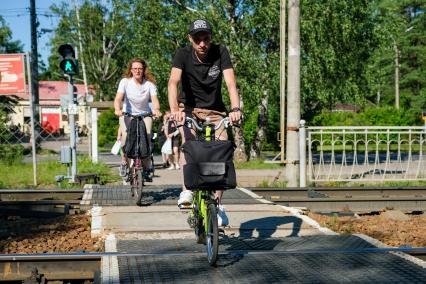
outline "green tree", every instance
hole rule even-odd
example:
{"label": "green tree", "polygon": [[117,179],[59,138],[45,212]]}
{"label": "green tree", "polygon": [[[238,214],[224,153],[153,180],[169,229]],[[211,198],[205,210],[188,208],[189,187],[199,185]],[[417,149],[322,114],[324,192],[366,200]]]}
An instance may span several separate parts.
{"label": "green tree", "polygon": [[[128,59],[127,55],[128,29],[129,24],[126,20],[129,12],[129,6],[123,1],[111,1],[111,7],[103,1],[96,0],[92,1],[86,0],[79,10],[80,18],[80,22],[77,21],[75,6],[71,6],[67,3],[62,3],[60,6],[54,5],[50,8],[53,12],[61,17],[58,27],[52,40],[52,52],[49,58],[49,65],[48,74],[51,79],[58,79],[62,77],[59,67],[59,54],[57,54],[57,50],[60,45],[66,43],[71,43],[78,49],[79,43],[78,31],[80,30],[82,38],[83,52],[83,57],[85,61],[89,83],[95,86],[99,100],[111,100],[115,94],[116,86],[116,82],[121,75]],[[81,80],[82,74],[76,80]]]}
{"label": "green tree", "polygon": [[372,6],[372,12],[375,16],[375,33],[380,45],[375,49],[374,54],[370,61],[368,70],[372,92],[370,96],[377,105],[387,105],[391,106],[395,105],[395,60],[396,54],[398,54],[400,67],[400,107],[417,114],[426,109],[426,28],[426,5],[424,1],[406,0],[402,1],[392,0],[385,1],[373,1]]}
{"label": "green tree", "polygon": [[23,45],[19,40],[13,41],[12,38],[12,32],[1,15],[0,16],[0,54],[3,53],[22,53],[23,51]]}
{"label": "green tree", "polygon": [[369,8],[369,0],[355,0],[351,1],[341,0],[314,1],[304,1],[302,8],[301,33],[301,43],[302,49],[301,60],[302,92],[303,118],[310,119],[322,110],[333,108],[337,102],[343,102],[361,105],[365,104],[365,94],[369,92],[368,81],[366,77],[366,63],[371,56],[372,49],[376,46],[373,30],[374,26],[374,20]]}

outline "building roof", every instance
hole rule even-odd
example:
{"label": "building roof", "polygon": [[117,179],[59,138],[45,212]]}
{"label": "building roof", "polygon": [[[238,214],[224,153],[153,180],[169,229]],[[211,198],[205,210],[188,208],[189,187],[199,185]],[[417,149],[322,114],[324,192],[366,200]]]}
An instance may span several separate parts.
{"label": "building roof", "polygon": [[[64,81],[39,81],[39,100],[60,100],[60,96],[68,94],[68,82]],[[85,96],[85,91],[84,84],[74,84],[77,94]],[[28,94],[17,93],[15,94],[10,94],[22,99],[27,99],[29,98]],[[93,87],[89,86],[89,92],[94,93]]]}
{"label": "building roof", "polygon": [[339,103],[338,102],[332,110],[334,112],[359,112],[361,108],[355,105],[349,104]]}
{"label": "building roof", "polygon": [[[39,81],[39,100],[41,105],[45,105],[46,103],[50,105],[60,105],[60,99],[61,95],[68,95],[68,81]],[[78,96],[85,96],[85,91],[84,84],[74,84],[75,89]],[[17,97],[20,100],[29,100],[29,96],[28,93],[18,93],[9,95]],[[92,86],[89,86],[89,90],[94,96],[94,90]]]}

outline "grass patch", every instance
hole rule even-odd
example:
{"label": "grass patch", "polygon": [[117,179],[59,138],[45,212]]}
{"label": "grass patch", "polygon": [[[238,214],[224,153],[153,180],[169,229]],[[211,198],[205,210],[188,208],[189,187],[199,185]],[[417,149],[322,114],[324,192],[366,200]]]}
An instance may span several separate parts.
{"label": "grass patch", "polygon": [[264,160],[259,159],[257,160],[253,160],[241,163],[239,163],[235,162],[235,165],[236,169],[282,169],[283,167],[282,165],[274,163],[265,163]]}
{"label": "grass patch", "polygon": [[[32,163],[16,163],[10,165],[4,164],[0,164],[2,168],[0,172],[0,188],[33,188],[33,168]],[[55,180],[55,175],[67,175],[67,167],[56,160],[52,160],[48,161],[38,161],[37,166],[37,181],[38,185],[37,188],[50,188],[59,187]],[[96,164],[92,163],[90,159],[86,156],[78,156],[77,160],[77,170],[79,174],[88,173],[97,173],[100,177],[101,183],[105,183],[120,180],[120,177],[115,173],[105,164],[101,162]],[[79,184],[72,185],[67,182],[69,181],[63,181],[61,184],[61,188],[79,187]]]}

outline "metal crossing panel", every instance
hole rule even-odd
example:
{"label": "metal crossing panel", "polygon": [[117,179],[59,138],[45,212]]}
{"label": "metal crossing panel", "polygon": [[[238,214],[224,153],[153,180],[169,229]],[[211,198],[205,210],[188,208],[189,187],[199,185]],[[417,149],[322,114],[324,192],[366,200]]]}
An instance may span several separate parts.
{"label": "metal crossing panel", "polygon": [[121,252],[140,252],[145,254],[138,256],[118,256],[120,283],[257,283],[281,283],[285,282],[294,283],[424,283],[426,275],[426,268],[416,264],[389,252],[350,252],[355,249],[363,249],[373,248],[371,244],[355,236],[309,236],[305,237],[262,239],[221,238],[219,259],[216,267],[210,267],[207,261],[204,245],[195,244],[195,240],[141,240],[119,241],[116,248]]}

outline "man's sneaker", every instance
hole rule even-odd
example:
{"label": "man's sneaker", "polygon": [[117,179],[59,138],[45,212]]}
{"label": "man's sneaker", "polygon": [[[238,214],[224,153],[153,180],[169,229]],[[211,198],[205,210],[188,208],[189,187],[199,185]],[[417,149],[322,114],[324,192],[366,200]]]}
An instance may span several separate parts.
{"label": "man's sneaker", "polygon": [[121,164],[119,168],[119,174],[121,177],[125,177],[127,174],[127,165],[125,164]]}
{"label": "man's sneaker", "polygon": [[229,223],[229,221],[224,209],[223,205],[219,205],[218,208],[217,218],[218,220],[218,226],[227,226]]}
{"label": "man's sneaker", "polygon": [[179,208],[189,207],[192,203],[193,195],[192,191],[186,190],[181,192],[179,197],[178,204]]}
{"label": "man's sneaker", "polygon": [[180,169],[180,167],[178,163],[175,164],[175,169],[178,170]]}
{"label": "man's sneaker", "polygon": [[174,164],[173,163],[166,169],[170,170],[174,170],[175,168]]}

